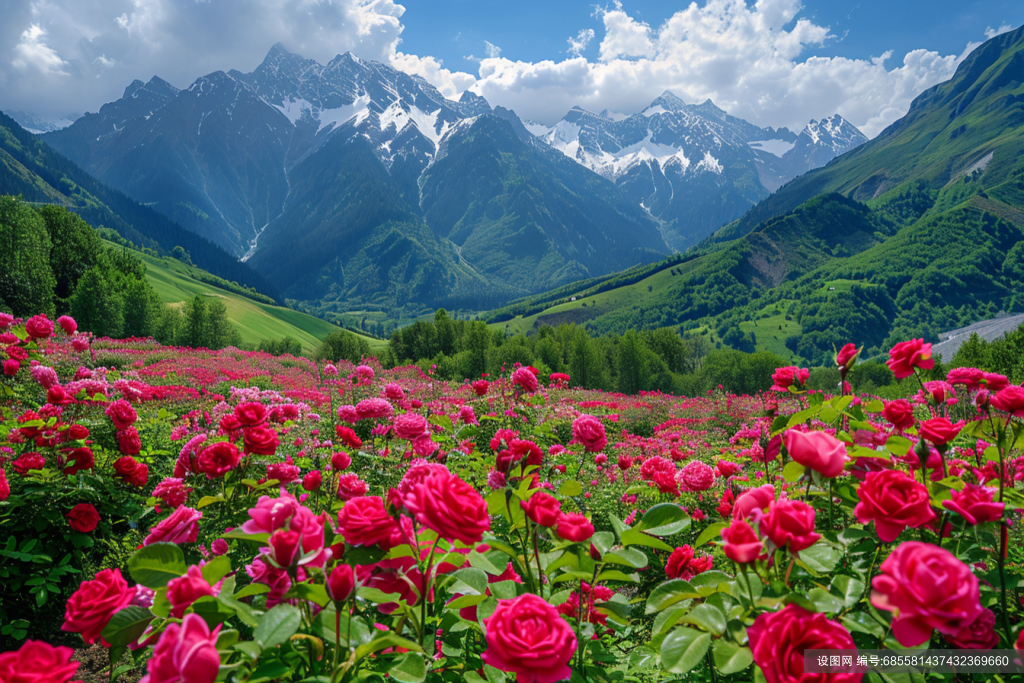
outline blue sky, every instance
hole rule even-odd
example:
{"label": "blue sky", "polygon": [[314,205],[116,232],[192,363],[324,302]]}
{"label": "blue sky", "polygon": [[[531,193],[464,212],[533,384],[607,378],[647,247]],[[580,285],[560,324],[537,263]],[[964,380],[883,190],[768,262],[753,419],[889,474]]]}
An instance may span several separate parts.
{"label": "blue sky", "polygon": [[345,50],[425,78],[453,99],[468,89],[531,120],[553,126],[573,105],[628,114],[639,111],[666,89],[693,103],[710,99],[730,113],[762,126],[803,127],[807,121],[838,113],[872,137],[904,114],[915,96],[950,77],[969,51],[999,32],[1024,24],[1024,0],[858,0],[850,3],[821,0],[699,0],[695,2],[535,0],[4,0],[4,21],[0,23],[0,109],[21,110],[55,119],[96,109],[119,97],[131,80],[159,76],[182,88],[214,70],[253,71],[276,41],[298,54],[325,63]]}
{"label": "blue sky", "polygon": [[[483,57],[487,41],[501,48],[501,55],[513,60],[534,61],[565,58],[568,37],[587,27],[600,32],[601,20],[593,14],[595,7],[613,4],[571,0],[424,0],[406,3],[401,49],[406,52],[433,55],[444,60],[445,66],[473,72],[475,65],[467,56]],[[802,15],[830,28],[836,38],[813,50],[816,55],[870,58],[890,50],[900,55],[920,47],[946,54],[959,52],[969,40],[977,40],[987,29],[1007,25],[1015,28],[1024,23],[1024,0],[852,0],[848,2],[805,0]],[[659,0],[622,0],[623,9],[636,18],[655,27],[688,3]],[[595,41],[581,54],[595,58],[598,49]]]}

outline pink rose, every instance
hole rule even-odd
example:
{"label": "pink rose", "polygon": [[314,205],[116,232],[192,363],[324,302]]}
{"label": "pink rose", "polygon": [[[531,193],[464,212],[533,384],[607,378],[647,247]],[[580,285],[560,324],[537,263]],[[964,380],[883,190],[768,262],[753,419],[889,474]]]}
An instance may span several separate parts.
{"label": "pink rose", "polygon": [[804,668],[804,654],[806,650],[829,649],[856,650],[856,645],[846,628],[820,613],[810,613],[796,604],[791,604],[777,612],[760,614],[748,629],[749,642],[755,663],[760,667],[768,683],[800,683],[826,680],[830,683],[857,683],[863,679],[863,673],[808,674]]}
{"label": "pink rose", "polygon": [[765,551],[763,543],[758,537],[751,526],[745,521],[741,519],[734,519],[730,526],[720,531],[723,542],[723,552],[730,560],[742,565],[749,564],[765,556]]}
{"label": "pink rose", "polygon": [[934,521],[936,516],[930,505],[930,495],[925,487],[898,470],[887,470],[875,472],[869,472],[857,490],[859,501],[854,511],[859,522],[866,525],[874,520],[878,536],[884,542],[893,542],[907,527],[918,528]]}
{"label": "pink rose", "polygon": [[515,370],[512,374],[511,378],[513,383],[527,393],[534,393],[538,388],[538,381],[537,376],[526,367],[522,367]]}
{"label": "pink rose", "polygon": [[351,596],[355,589],[355,577],[351,565],[339,564],[329,574],[326,581],[326,589],[329,597],[337,603],[345,602]]}
{"label": "pink rose", "polygon": [[911,404],[902,398],[897,400],[886,403],[883,409],[883,417],[893,425],[898,431],[905,431],[915,424],[914,410]]}
{"label": "pink rose", "polygon": [[914,367],[926,370],[934,368],[934,361],[931,357],[931,344],[925,344],[921,338],[896,344],[890,351],[890,358],[886,363],[893,372],[896,380],[908,377],[914,374]]}
{"label": "pink rose", "polygon": [[525,501],[520,501],[520,504],[528,518],[536,524],[543,527],[551,527],[556,525],[562,513],[560,502],[552,496],[542,491],[537,491]]}
{"label": "pink rose", "polygon": [[846,460],[846,449],[845,444],[829,434],[821,431],[804,432],[794,429],[790,429],[783,434],[783,441],[789,454],[792,459],[805,467],[818,472],[825,477],[831,478],[839,476],[843,471]]}
{"label": "pink rose", "polygon": [[389,539],[397,528],[397,524],[393,518],[389,516],[379,496],[355,498],[347,502],[338,514],[338,525],[346,541],[352,545],[372,546]]}
{"label": "pink rose", "polygon": [[859,350],[854,343],[848,343],[841,348],[836,357],[836,366],[847,371],[853,364],[859,354]]}
{"label": "pink rose", "polygon": [[703,491],[709,489],[713,486],[715,478],[715,469],[703,462],[698,460],[694,460],[681,469],[678,476],[679,481],[687,491]]}
{"label": "pink rose", "polygon": [[203,618],[195,614],[187,614],[181,624],[172,623],[168,625],[154,648],[152,657],[147,664],[148,673],[139,683],[180,683],[184,681],[191,683],[214,683],[219,673],[220,659],[216,643],[221,626],[219,625],[211,632]]}
{"label": "pink rose", "polygon": [[196,466],[199,471],[206,474],[208,479],[221,478],[240,464],[241,456],[235,444],[228,442],[218,442],[208,446],[201,451],[197,459]]}
{"label": "pink rose", "polygon": [[915,647],[928,642],[935,628],[945,635],[954,636],[977,619],[983,610],[980,601],[979,582],[969,568],[949,551],[927,543],[912,541],[899,545],[880,566],[881,573],[873,579],[871,603],[878,609],[896,613],[891,629],[896,639],[904,647]]}
{"label": "pink rose", "polygon": [[57,318],[57,323],[67,335],[73,335],[77,330],[77,324],[75,320],[69,316],[64,315]]}
{"label": "pink rose", "polygon": [[[67,683],[79,668],[79,662],[71,661],[74,651],[69,647],[56,647],[41,641],[27,640],[15,651],[0,653],[0,681],[15,683]],[[5,314],[0,314],[1,321]]]}
{"label": "pink rose", "polygon": [[789,387],[796,385],[805,385],[809,378],[809,370],[800,368],[793,366],[786,367],[778,368],[772,376],[773,383],[772,390],[777,391],[788,391]]}
{"label": "pink rose", "polygon": [[240,425],[247,427],[261,424],[267,420],[267,409],[263,404],[256,402],[247,402],[236,406],[234,410],[234,415]]}
{"label": "pink rose", "polygon": [[946,640],[959,649],[968,649],[989,650],[997,646],[999,642],[999,637],[995,630],[996,619],[994,614],[990,609],[984,608],[976,619],[955,634],[946,636]]}
{"label": "pink rose", "polygon": [[591,452],[598,452],[604,449],[607,444],[606,432],[604,426],[598,418],[590,415],[582,415],[575,419],[572,425],[573,440],[583,445],[586,451]]}
{"label": "pink rose", "polygon": [[215,595],[215,591],[203,577],[200,567],[193,565],[188,567],[187,575],[173,579],[168,582],[166,595],[172,607],[171,616],[175,618],[181,618],[190,605],[201,597]]}
{"label": "pink rose", "polygon": [[788,547],[790,552],[797,553],[814,545],[821,537],[815,530],[815,510],[804,502],[781,498],[771,504],[759,523],[759,531],[779,548]]}
{"label": "pink rose", "polygon": [[563,539],[574,542],[582,542],[591,538],[595,531],[594,527],[585,515],[577,513],[564,513],[559,519],[555,529],[558,536]]}
{"label": "pink rose", "polygon": [[404,505],[417,521],[447,540],[458,540],[469,545],[479,543],[484,533],[490,529],[490,520],[486,502],[471,485],[446,471],[435,471],[418,484],[404,497]]}
{"label": "pink rose", "polygon": [[1009,413],[1017,417],[1024,417],[1024,387],[1018,386],[1007,386],[996,393],[990,400],[991,406],[998,410]]}
{"label": "pink rose", "polygon": [[936,446],[942,446],[947,444],[954,440],[959,433],[964,424],[962,421],[955,424],[951,423],[947,418],[933,418],[922,422],[919,430],[921,438]]}
{"label": "pink rose", "polygon": [[92,644],[98,639],[112,617],[120,610],[131,603],[136,592],[129,588],[119,569],[105,569],[96,574],[95,579],[83,581],[67,602],[64,622],[60,630],[81,634],[86,644]]}
{"label": "pink rose", "polygon": [[429,434],[429,426],[427,420],[423,416],[416,413],[404,413],[395,417],[393,423],[395,436],[400,439],[413,441]]}
{"label": "pink rose", "polygon": [[776,494],[774,486],[770,484],[766,484],[759,487],[745,491],[738,496],[735,501],[732,512],[733,519],[750,519],[753,515],[754,511],[764,511],[775,500]]}
{"label": "pink rose", "polygon": [[943,502],[943,507],[959,514],[971,525],[1001,520],[1005,509],[1005,503],[993,502],[993,494],[991,489],[981,486],[968,484],[962,491],[952,491],[951,499]]}
{"label": "pink rose", "polygon": [[30,318],[25,325],[26,332],[30,338],[37,340],[49,338],[53,333],[54,328],[53,323],[44,315],[37,315]]}
{"label": "pink rose", "polygon": [[112,421],[116,430],[125,430],[132,426],[137,420],[137,414],[135,410],[129,402],[123,399],[118,399],[108,405],[104,412]]}
{"label": "pink rose", "polygon": [[290,495],[285,495],[278,497],[260,496],[256,506],[248,510],[250,519],[241,526],[242,531],[248,534],[272,533],[276,530],[284,527],[296,512],[299,506],[298,501]]}
{"label": "pink rose", "polygon": [[191,543],[196,541],[198,536],[198,522],[203,516],[203,512],[187,507],[179,507],[173,511],[171,515],[152,528],[148,536],[143,540],[143,546],[158,542],[179,543]]}
{"label": "pink rose", "polygon": [[572,672],[568,664],[577,648],[577,639],[571,627],[548,602],[533,594],[526,594],[515,599],[499,601],[494,613],[484,621],[487,648],[482,655],[483,662],[502,671],[517,674],[517,683],[554,683],[570,678]]}

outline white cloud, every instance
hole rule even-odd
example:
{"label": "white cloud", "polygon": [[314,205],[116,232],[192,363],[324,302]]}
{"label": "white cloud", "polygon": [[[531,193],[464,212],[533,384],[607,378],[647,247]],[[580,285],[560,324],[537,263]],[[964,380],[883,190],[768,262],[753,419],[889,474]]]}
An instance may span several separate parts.
{"label": "white cloud", "polygon": [[991,27],[987,27],[984,33],[987,39],[990,39],[1007,32],[1011,31],[1013,27],[1009,24],[1003,23],[996,29],[992,29]]}
{"label": "white cloud", "polygon": [[575,57],[579,57],[596,35],[594,29],[584,29],[579,31],[575,37],[571,37],[567,39],[569,46],[567,53]]}
{"label": "white cloud", "polygon": [[37,24],[33,24],[20,35],[20,41],[14,48],[15,57],[11,63],[14,68],[23,71],[34,71],[49,74],[64,76],[68,75],[64,68],[68,65],[58,54],[43,41],[47,32]]}
{"label": "white cloud", "polygon": [[496,58],[500,57],[501,48],[493,44],[488,41],[485,41],[485,53],[487,56],[487,58]]}

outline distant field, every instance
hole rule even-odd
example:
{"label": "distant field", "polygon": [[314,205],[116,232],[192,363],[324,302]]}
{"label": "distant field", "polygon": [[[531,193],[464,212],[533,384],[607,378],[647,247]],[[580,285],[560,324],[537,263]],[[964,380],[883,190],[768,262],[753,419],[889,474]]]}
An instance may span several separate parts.
{"label": "distant field", "polygon": [[[171,304],[181,303],[197,294],[219,297],[224,301],[229,319],[239,330],[244,344],[258,344],[261,340],[291,337],[302,343],[304,352],[312,352],[323,337],[342,328],[320,319],[301,312],[279,306],[260,303],[237,294],[194,279],[190,274],[193,268],[173,259],[157,258],[135,252],[147,264],[147,278],[163,302]],[[372,348],[383,348],[387,342],[359,335],[366,339]]]}

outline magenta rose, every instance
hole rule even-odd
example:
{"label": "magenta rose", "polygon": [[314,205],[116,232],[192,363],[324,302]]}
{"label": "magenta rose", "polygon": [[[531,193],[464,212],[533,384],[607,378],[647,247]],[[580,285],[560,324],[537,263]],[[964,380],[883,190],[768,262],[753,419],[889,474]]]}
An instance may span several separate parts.
{"label": "magenta rose", "polygon": [[95,579],[84,581],[68,600],[66,606],[65,621],[60,630],[81,634],[86,644],[91,644],[100,638],[101,633],[115,613],[132,602],[135,595],[134,589],[129,588],[119,569],[105,569],[96,574]]}
{"label": "magenta rose", "polygon": [[681,469],[678,476],[678,480],[687,491],[704,491],[709,489],[713,486],[715,478],[715,469],[700,460],[694,460]]}
{"label": "magenta rose", "polygon": [[836,363],[837,367],[848,370],[856,359],[859,354],[859,350],[854,343],[848,343],[841,348],[836,357]]}
{"label": "magenta rose", "polygon": [[486,502],[474,488],[460,478],[444,470],[436,470],[414,486],[404,498],[404,505],[417,521],[447,540],[458,540],[469,545],[479,543],[484,533],[490,529],[490,520]]}
{"label": "magenta rose", "polygon": [[930,497],[926,487],[899,470],[887,470],[875,472],[869,472],[857,490],[859,501],[854,511],[859,522],[865,525],[873,521],[879,538],[884,542],[893,542],[907,527],[918,528],[934,521],[936,516],[930,505]]}
{"label": "magenta rose", "polygon": [[198,456],[196,464],[197,469],[211,479],[224,477],[228,472],[237,467],[241,460],[241,455],[235,445],[229,442],[217,442],[203,449]]}
{"label": "magenta rose", "polygon": [[790,456],[796,462],[829,478],[837,477],[842,473],[846,462],[846,449],[845,444],[826,432],[820,431],[804,432],[792,429],[783,433],[783,441]]}
{"label": "magenta rose", "polygon": [[482,655],[483,662],[504,672],[517,674],[517,683],[553,683],[570,678],[572,672],[568,664],[577,648],[577,639],[571,627],[548,602],[533,594],[526,594],[514,599],[498,601],[498,605],[493,614],[484,620],[487,648]]}
{"label": "magenta rose", "polygon": [[993,501],[993,493],[991,489],[981,486],[968,484],[962,491],[952,491],[951,499],[943,502],[943,507],[959,514],[971,525],[1001,520],[1005,509],[1005,504]]}
{"label": "magenta rose", "polygon": [[219,625],[211,632],[203,618],[195,614],[187,614],[181,624],[172,623],[167,626],[153,650],[153,654],[147,665],[148,674],[139,683],[180,683],[184,681],[191,683],[214,683],[219,673],[220,659],[216,644],[220,629]]}
{"label": "magenta rose", "polygon": [[538,381],[537,376],[528,368],[522,367],[515,370],[512,374],[511,378],[514,384],[527,393],[534,393],[538,388]]}
{"label": "magenta rose", "polygon": [[116,438],[120,451],[125,455],[131,456],[138,455],[141,450],[141,441],[136,429],[133,426],[116,432]]}
{"label": "magenta rose", "polygon": [[352,545],[372,546],[389,539],[397,528],[397,524],[393,518],[389,516],[379,496],[353,498],[347,502],[338,514],[338,520],[339,528],[347,542]]}
{"label": "magenta rose", "polygon": [[171,606],[171,616],[175,618],[181,618],[190,605],[201,597],[215,595],[215,591],[203,577],[200,567],[191,565],[186,575],[168,581],[166,594]]}
{"label": "magenta rose", "polygon": [[564,513],[559,519],[555,529],[558,536],[563,539],[574,542],[582,542],[591,538],[595,531],[594,527],[585,515],[577,513]]}
{"label": "magenta rose", "polygon": [[815,530],[815,510],[804,502],[781,498],[771,504],[759,523],[759,531],[779,548],[788,547],[790,552],[797,553],[814,545],[821,537]]}
{"label": "magenta rose", "polygon": [[242,531],[248,534],[271,533],[278,529],[283,528],[297,511],[300,503],[289,494],[278,497],[261,496],[255,507],[248,510],[250,518],[242,526]]}
{"label": "magenta rose", "polygon": [[49,338],[53,333],[54,327],[53,322],[48,319],[45,315],[37,315],[30,318],[25,325],[26,332],[30,338],[37,340]]}
{"label": "magenta rose", "polygon": [[772,376],[773,383],[772,390],[777,391],[788,391],[791,386],[805,384],[809,377],[809,370],[799,368],[795,366],[789,366],[776,369]]}
{"label": "magenta rose", "polygon": [[160,522],[152,528],[148,536],[143,540],[143,545],[148,545],[159,542],[176,543],[189,543],[196,542],[198,535],[198,522],[203,516],[203,512],[187,507],[179,507],[173,511],[171,515]]}
{"label": "magenta rose", "polygon": [[590,415],[582,415],[575,419],[572,425],[573,440],[583,445],[585,450],[589,452],[600,452],[607,446],[607,439],[604,426],[598,418]]}
{"label": "magenta rose", "polygon": [[720,531],[723,543],[723,551],[727,558],[741,565],[749,564],[761,558],[765,555],[764,545],[752,528],[746,521],[739,519],[734,519],[730,526]]}
{"label": "magenta rose", "polygon": [[73,335],[77,330],[77,323],[71,316],[64,315],[57,318],[57,323],[67,335]]}
{"label": "magenta rose", "polygon": [[349,599],[355,589],[355,576],[351,565],[339,564],[329,574],[326,581],[326,589],[329,597],[338,604]]}
{"label": "magenta rose", "polygon": [[423,416],[416,413],[402,413],[394,418],[393,426],[395,436],[400,439],[413,441],[429,434],[429,425],[427,421]]}
{"label": "magenta rose", "polygon": [[955,634],[946,636],[946,640],[959,649],[966,649],[989,650],[999,644],[999,637],[995,630],[996,619],[994,614],[990,609],[984,608],[976,619]]}
{"label": "magenta rose", "polygon": [[249,454],[266,455],[273,455],[277,450],[279,443],[278,433],[272,428],[262,425],[257,425],[246,429],[243,439],[244,451]]}
{"label": "magenta rose", "polygon": [[871,602],[876,608],[895,613],[892,629],[897,642],[906,647],[915,647],[929,641],[933,630],[938,630],[945,635],[955,635],[978,618],[983,609],[980,603],[979,583],[969,567],[958,559],[949,551],[927,543],[912,541],[899,545],[881,565],[880,574],[873,579]]}
{"label": "magenta rose", "polygon": [[945,418],[940,417],[923,421],[920,426],[920,436],[930,443],[936,446],[942,446],[947,444],[954,440],[962,428],[964,423],[960,422],[954,424]]}
{"label": "magenta rose", "polygon": [[883,409],[883,417],[893,425],[898,431],[905,431],[915,424],[914,410],[911,404],[902,398],[897,400],[886,403]]}
{"label": "magenta rose", "polygon": [[542,491],[538,491],[531,495],[529,500],[519,502],[527,517],[537,525],[545,527],[555,526],[562,514],[560,502],[552,496]]}
{"label": "magenta rose", "polygon": [[1018,386],[1008,386],[998,391],[989,401],[992,407],[998,410],[1009,413],[1017,417],[1024,417],[1024,387]]}
{"label": "magenta rose", "polygon": [[897,380],[909,377],[914,374],[914,367],[926,370],[934,368],[934,361],[931,357],[931,344],[924,343],[923,338],[897,343],[890,351],[890,358],[886,363],[893,373]]}
{"label": "magenta rose", "polygon": [[117,431],[130,428],[137,420],[137,414],[135,410],[129,402],[123,399],[120,399],[109,404],[104,412],[112,421]]}
{"label": "magenta rose", "polygon": [[0,681],[15,683],[65,683],[70,680],[80,666],[79,662],[71,661],[74,651],[69,647],[55,647],[42,641],[27,640],[17,651],[0,653]]}
{"label": "magenta rose", "polygon": [[263,404],[256,402],[248,402],[237,405],[234,410],[234,416],[240,425],[247,427],[258,425],[266,421],[267,417],[267,409]]}
{"label": "magenta rose", "polygon": [[776,493],[774,486],[770,484],[766,484],[759,487],[746,490],[737,497],[733,507],[732,514],[733,518],[746,520],[751,518],[755,510],[762,511],[766,510],[771,503],[775,501]]}
{"label": "magenta rose", "polygon": [[856,650],[856,646],[850,634],[845,627],[820,613],[811,613],[796,604],[791,604],[777,612],[760,614],[748,629],[749,642],[755,663],[760,667],[768,683],[801,683],[826,680],[830,683],[856,683],[862,680],[863,673],[845,673],[813,674],[805,672],[805,651],[822,649],[843,650]]}

